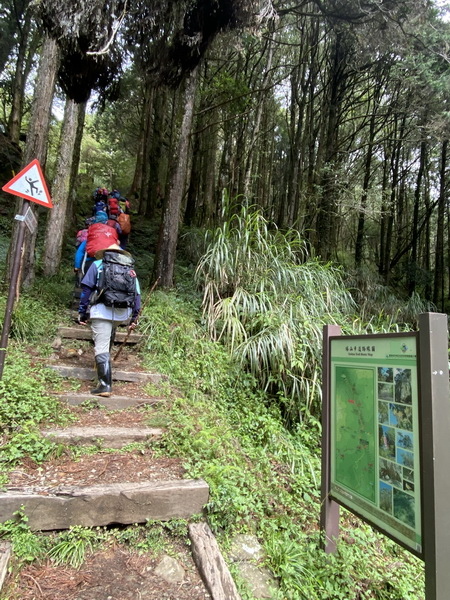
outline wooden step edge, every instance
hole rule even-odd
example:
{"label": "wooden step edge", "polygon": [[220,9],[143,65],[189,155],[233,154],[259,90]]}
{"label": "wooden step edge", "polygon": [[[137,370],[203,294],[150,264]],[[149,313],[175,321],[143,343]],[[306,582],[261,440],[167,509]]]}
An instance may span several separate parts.
{"label": "wooden step edge", "polygon": [[0,591],[1,591],[8,569],[9,562],[11,555],[12,551],[12,547],[11,543],[7,542],[0,542]]}
{"label": "wooden step edge", "polygon": [[189,537],[192,544],[191,548],[194,561],[206,587],[213,599],[241,600],[241,598],[228,567],[221,553],[216,540],[211,530],[206,522],[189,523]]}
{"label": "wooden step edge", "polygon": [[[114,364],[113,362],[112,375],[113,380],[138,383],[160,383],[163,381],[167,380],[167,376],[158,373],[121,371],[114,368]],[[92,381],[97,378],[96,370],[92,368],[55,364],[48,364],[47,367],[57,372],[60,376],[65,377]]]}
{"label": "wooden step edge", "polygon": [[51,394],[57,397],[60,401],[68,404],[71,406],[78,406],[84,403],[91,403],[96,406],[101,406],[111,410],[118,410],[131,407],[138,407],[142,406],[155,405],[166,401],[166,399],[161,397],[140,397],[116,396],[113,389],[113,395],[106,398],[86,393],[81,393],[77,394],[73,393],[57,394]]}
{"label": "wooden step edge", "polygon": [[[62,326],[58,328],[57,335],[64,339],[92,340],[92,333],[90,329],[83,326],[71,327]],[[127,339],[128,331],[116,331],[115,343],[122,343],[126,340],[126,344],[138,344],[146,337],[138,333],[131,333]]]}
{"label": "wooden step edge", "polygon": [[203,479],[187,480],[148,481],[135,483],[120,483],[92,486],[59,486],[55,488],[46,487],[10,488],[0,493],[0,523],[14,518],[14,514],[22,508],[28,519],[28,525],[33,530],[43,531],[68,529],[72,526],[78,525],[87,527],[104,526],[112,524],[125,524],[144,523],[151,520],[187,519],[201,513],[209,498],[209,486]]}
{"label": "wooden step edge", "polygon": [[45,437],[56,443],[80,446],[98,444],[104,447],[116,449],[121,448],[132,443],[144,443],[161,438],[164,432],[162,428],[138,427],[103,427],[99,426],[91,427],[74,427],[76,426],[62,429],[50,429],[42,430],[41,434]]}

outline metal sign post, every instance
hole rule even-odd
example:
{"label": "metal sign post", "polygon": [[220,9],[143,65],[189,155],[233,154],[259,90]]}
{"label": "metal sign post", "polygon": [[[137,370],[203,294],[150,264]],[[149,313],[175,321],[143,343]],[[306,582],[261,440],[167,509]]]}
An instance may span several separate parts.
{"label": "metal sign post", "polygon": [[11,325],[17,286],[19,276],[21,261],[24,249],[25,235],[25,215],[29,207],[29,202],[24,200],[22,214],[23,219],[19,219],[17,243],[13,258],[13,264],[10,285],[7,300],[0,342],[0,379],[2,379],[7,347]]}
{"label": "metal sign post", "polygon": [[322,549],[327,553],[335,553],[337,542],[339,535],[339,527],[340,505],[330,498],[330,440],[331,424],[330,399],[329,338],[332,336],[337,336],[341,334],[341,330],[339,326],[335,325],[326,325],[323,331],[323,367],[322,374],[323,378],[322,409],[322,452],[321,461],[322,467],[320,527],[324,537],[322,538],[321,543]]}
{"label": "metal sign post", "polygon": [[426,313],[419,316],[420,374],[422,398],[421,407],[422,441],[421,445],[422,455],[422,463],[424,551],[426,600],[447,600],[450,596],[450,571],[448,563],[448,557],[450,550],[450,512],[449,508],[450,492],[449,466],[450,462],[450,413],[448,351],[448,327],[446,314]]}
{"label": "metal sign post", "polygon": [[21,215],[14,217],[19,221],[16,247],[13,252],[13,261],[10,285],[7,300],[0,342],[0,380],[3,375],[7,347],[18,283],[21,263],[23,258],[26,226],[33,233],[37,226],[37,221],[31,209],[30,201],[51,208],[53,204],[38,160],[35,159],[6,184],[1,189],[24,199]]}

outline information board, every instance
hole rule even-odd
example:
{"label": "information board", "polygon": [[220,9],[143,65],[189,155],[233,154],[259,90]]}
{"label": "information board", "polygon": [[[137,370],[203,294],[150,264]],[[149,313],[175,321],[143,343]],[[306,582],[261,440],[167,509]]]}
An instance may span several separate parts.
{"label": "information board", "polygon": [[422,553],[422,541],[418,388],[417,333],[387,335],[330,337],[330,448],[331,452],[330,475],[330,496],[417,554]]}

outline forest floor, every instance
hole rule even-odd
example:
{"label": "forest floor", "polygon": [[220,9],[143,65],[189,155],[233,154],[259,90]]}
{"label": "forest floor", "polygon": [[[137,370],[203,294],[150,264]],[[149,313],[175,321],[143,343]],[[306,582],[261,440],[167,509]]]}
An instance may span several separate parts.
{"label": "forest floor", "polygon": [[[13,555],[0,598],[7,600],[140,600],[203,600],[211,598],[194,563],[187,534],[184,538],[165,530],[154,549],[148,542],[147,525],[112,525],[102,529],[110,533],[115,529],[119,536],[107,535],[102,543],[87,555],[80,567],[74,568],[66,564],[58,565],[49,558],[23,565]],[[88,453],[65,448],[61,454],[41,464],[25,459],[10,473],[8,487],[47,486],[110,484],[123,481],[125,476],[127,482],[171,480],[184,478],[185,474],[181,459],[165,456],[160,447],[154,448],[149,444],[134,450],[91,449]],[[73,418],[72,426],[164,427],[167,410],[158,411],[158,403],[150,407],[140,406],[114,411],[88,404],[68,408]],[[93,367],[93,350],[90,342],[80,343],[71,341],[62,345],[52,358],[62,364]],[[146,392],[143,384],[118,382],[113,387],[113,394],[133,398],[151,397]],[[134,350],[127,347],[112,368],[139,371],[143,369]],[[176,573],[159,568],[169,556],[176,561]],[[92,382],[81,381],[75,393],[86,394],[92,386]],[[169,404],[166,385],[166,398],[162,390],[158,393],[160,406]],[[29,348],[36,362],[41,362],[36,351]],[[68,390],[73,388],[73,381],[62,384]],[[43,536],[57,536],[58,532],[42,533]]]}
{"label": "forest floor", "polygon": [[197,570],[188,547],[180,543],[174,543],[171,548],[184,572],[182,581],[171,583],[157,574],[161,557],[151,553],[140,553],[120,544],[110,546],[92,553],[78,569],[67,566],[57,566],[49,560],[25,566],[18,575],[10,575],[5,585],[3,598],[10,600],[143,600],[203,600],[212,598],[206,590]]}

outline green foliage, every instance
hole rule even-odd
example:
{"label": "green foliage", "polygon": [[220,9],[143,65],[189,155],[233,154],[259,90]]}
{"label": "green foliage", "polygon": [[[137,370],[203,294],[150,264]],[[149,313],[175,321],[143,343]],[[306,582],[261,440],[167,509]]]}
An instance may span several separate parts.
{"label": "green foliage", "polygon": [[408,299],[402,298],[395,294],[392,289],[380,283],[377,275],[371,271],[362,269],[357,272],[348,273],[345,280],[358,307],[357,316],[354,320],[352,326],[355,333],[374,333],[406,331],[418,328],[418,317],[420,313],[436,311],[436,307],[430,302],[423,300],[417,293],[413,293]]}
{"label": "green foliage", "polygon": [[63,532],[58,538],[57,543],[49,550],[48,555],[57,565],[66,564],[78,569],[85,560],[86,555],[93,552],[103,538],[100,533],[100,529],[93,530],[82,526],[73,526],[67,532]]}
{"label": "green foliage", "polygon": [[[185,456],[187,468],[193,477],[203,476],[207,479],[211,489],[211,499],[208,508],[210,522],[218,527],[237,527],[251,524],[253,518],[257,513],[261,519],[272,507],[265,507],[266,494],[278,496],[276,467],[285,461],[291,466],[285,475],[291,487],[297,489],[301,481],[312,481],[315,470],[315,460],[305,448],[300,438],[287,433],[281,425],[279,413],[275,406],[266,405],[264,394],[255,387],[255,380],[251,375],[243,373],[238,364],[232,362],[225,348],[208,340],[205,332],[196,322],[197,314],[172,293],[157,292],[146,314],[148,348],[152,353],[146,357],[152,366],[171,374],[171,381],[184,391],[186,397],[175,400],[170,411],[171,426],[165,440],[166,450],[178,456]],[[249,464],[255,465],[255,471],[247,469]]]}
{"label": "green foliage", "polygon": [[12,219],[3,215],[0,215],[0,263],[4,266],[6,265],[6,261],[12,227]]}
{"label": "green foliage", "polygon": [[[35,298],[24,294],[15,305],[11,324],[10,337],[22,342],[40,339],[49,334],[49,325],[54,319],[54,315],[46,303],[44,299]],[[0,298],[0,324],[3,325],[3,321],[6,303],[6,297]]]}
{"label": "green foliage", "polygon": [[29,457],[36,462],[40,463],[47,459],[50,455],[54,455],[60,450],[58,446],[41,435],[35,424],[25,422],[18,430],[13,432],[2,448],[0,456],[0,464],[5,464],[11,466],[15,464],[20,460],[26,457]]}
{"label": "green foliage", "polygon": [[[224,545],[234,532],[252,532],[263,542],[267,555],[267,564],[280,580],[279,600],[417,600],[422,598],[423,570],[420,562],[394,544],[353,517],[344,517],[338,553],[332,557],[321,551],[317,529],[320,511],[319,473],[320,423],[314,417],[288,431],[284,427],[279,408],[270,402],[252,375],[243,371],[224,346],[209,340],[198,312],[173,292],[157,291],[147,309],[144,320],[147,337],[145,360],[151,367],[167,373],[178,395],[167,409],[169,426],[163,441],[165,454],[182,457],[189,476],[205,478],[210,487],[210,499],[206,508],[209,523]],[[143,540],[135,533],[128,533],[135,546]],[[250,597],[243,588],[242,597]]]}
{"label": "green foliage", "polygon": [[[371,599],[384,600],[417,600],[423,593],[423,571],[421,562],[362,523],[354,523],[344,526],[336,554],[325,554],[320,545],[319,535],[316,531],[307,534],[303,531],[282,530],[275,535],[269,533],[266,545],[269,568],[280,578],[283,597],[287,600],[367,600]],[[398,569],[401,560],[402,569]]]}
{"label": "green foliage", "polygon": [[112,530],[111,534],[118,542],[129,546],[134,550],[141,553],[149,552],[158,555],[164,552],[171,553],[170,544],[172,539],[180,539],[185,540],[187,536],[187,522],[183,520],[175,520],[165,522],[150,520],[146,523],[145,527],[132,526],[121,529]]}
{"label": "green foliage", "polygon": [[0,426],[3,435],[2,446],[0,453],[0,464],[12,466],[23,457],[28,456],[37,462],[41,462],[58,449],[56,445],[40,435],[37,425],[43,421],[54,422],[63,422],[68,418],[66,412],[61,410],[61,406],[57,399],[46,394],[48,378],[53,376],[50,372],[31,366],[30,359],[24,355],[20,348],[10,345],[5,363],[3,376],[0,382]]}
{"label": "green foliage", "polygon": [[[21,294],[13,309],[10,333],[10,337],[21,342],[30,342],[41,341],[49,336],[53,332],[55,332],[59,319],[55,319],[55,315],[66,307],[73,291],[73,274],[71,270],[50,278],[37,278],[32,288]],[[6,295],[0,297],[0,325],[3,325],[6,303]]]}
{"label": "green foliage", "polygon": [[16,558],[23,562],[31,562],[39,558],[43,558],[49,545],[46,539],[32,532],[29,528],[28,523],[28,518],[22,508],[14,514],[14,519],[8,520],[0,524],[0,539],[5,539],[11,542],[13,551]]}
{"label": "green foliage", "polygon": [[323,325],[333,323],[346,324],[356,308],[343,283],[341,272],[330,264],[322,264],[307,257],[305,245],[295,230],[283,233],[267,222],[257,208],[243,206],[217,229],[208,235],[209,245],[197,268],[196,279],[204,290],[203,310],[212,339],[223,341],[238,362],[253,374],[262,388],[277,396],[290,421],[302,420],[303,415],[319,412],[321,344]]}

